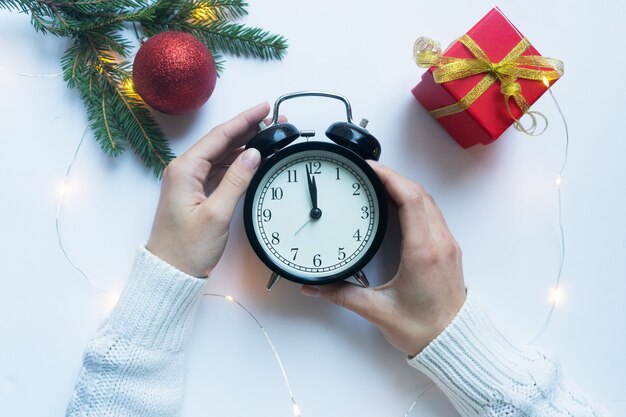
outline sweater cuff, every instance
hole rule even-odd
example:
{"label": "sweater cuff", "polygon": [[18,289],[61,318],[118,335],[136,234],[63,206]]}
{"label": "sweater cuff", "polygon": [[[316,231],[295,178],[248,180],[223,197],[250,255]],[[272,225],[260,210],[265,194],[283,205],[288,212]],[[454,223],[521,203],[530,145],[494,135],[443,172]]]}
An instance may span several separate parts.
{"label": "sweater cuff", "polygon": [[444,392],[450,399],[461,415],[482,415],[481,411],[496,405],[505,407],[523,403],[532,398],[544,394],[558,377],[558,368],[550,367],[546,369],[545,364],[547,357],[536,350],[522,350],[512,345],[503,334],[499,332],[469,292],[464,305],[450,325],[418,355],[409,360],[409,364],[429,376]]}
{"label": "sweater cuff", "polygon": [[190,276],[175,268],[151,253],[142,245],[137,252],[129,278],[117,304],[103,325],[132,343],[151,349],[178,351],[183,349],[188,338],[191,325],[206,280]]}

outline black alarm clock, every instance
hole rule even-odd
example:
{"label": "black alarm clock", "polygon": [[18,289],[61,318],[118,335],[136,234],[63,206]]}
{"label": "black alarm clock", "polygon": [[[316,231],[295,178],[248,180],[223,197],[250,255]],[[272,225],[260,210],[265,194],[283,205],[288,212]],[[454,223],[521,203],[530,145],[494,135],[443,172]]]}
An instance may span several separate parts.
{"label": "black alarm clock", "polygon": [[[353,277],[364,287],[370,286],[362,268],[369,262],[381,245],[387,225],[386,194],[380,180],[366,160],[378,160],[381,152],[380,143],[365,128],[368,121],[364,119],[359,125],[353,124],[351,106],[346,98],[338,94],[315,91],[304,91],[279,96],[274,106],[271,125],[259,124],[260,130],[245,148],[257,148],[264,159],[260,168],[253,178],[245,196],[243,215],[246,233],[255,253],[272,272],[267,288],[269,292],[281,277],[300,284],[323,285]],[[332,142],[314,140],[315,131],[300,131],[290,123],[278,123],[279,107],[284,100],[313,96],[342,100],[346,107],[347,121],[333,123],[325,133]],[[307,141],[288,146],[299,137],[305,137]]]}

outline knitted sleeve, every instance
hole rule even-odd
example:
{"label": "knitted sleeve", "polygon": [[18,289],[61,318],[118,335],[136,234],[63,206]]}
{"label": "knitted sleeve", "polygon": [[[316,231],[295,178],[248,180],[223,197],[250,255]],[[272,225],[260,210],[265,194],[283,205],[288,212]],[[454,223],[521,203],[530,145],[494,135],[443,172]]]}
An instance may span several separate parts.
{"label": "knitted sleeve", "polygon": [[564,381],[559,362],[550,355],[533,348],[518,348],[496,329],[472,296],[468,294],[465,304],[450,325],[420,353],[409,361],[410,365],[427,374],[445,393],[462,416],[517,417],[593,417],[606,416],[605,412],[592,404],[586,397]]}
{"label": "knitted sleeve", "polygon": [[66,413],[66,417],[137,416],[156,417],[176,415],[182,402],[184,375],[184,354],[194,314],[205,280],[188,276],[162,261],[142,247],[138,250],[129,279],[116,306],[109,316],[101,325],[96,335],[87,346],[83,359],[83,364]]}

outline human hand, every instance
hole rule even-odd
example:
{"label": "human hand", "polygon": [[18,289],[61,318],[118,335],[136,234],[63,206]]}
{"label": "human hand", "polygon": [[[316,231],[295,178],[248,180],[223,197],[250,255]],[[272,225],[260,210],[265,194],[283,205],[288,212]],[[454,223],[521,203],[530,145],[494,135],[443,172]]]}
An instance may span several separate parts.
{"label": "human hand", "polygon": [[214,128],[187,151],[169,163],[163,174],[161,193],[152,229],[146,248],[159,258],[189,275],[200,277],[207,276],[217,263],[224,251],[228,236],[229,226],[236,204],[247,188],[262,158],[256,149],[243,150],[242,146],[257,132],[258,124],[269,112],[269,105],[265,102],[245,111],[231,120]]}
{"label": "human hand", "polygon": [[422,351],[433,339],[437,337],[454,318],[464,303],[466,295],[463,278],[460,248],[450,232],[441,213],[431,196],[427,194],[422,187],[386,167],[375,162],[369,162],[398,206],[402,237],[400,265],[396,274],[388,283],[376,288],[364,288],[347,282],[317,287],[304,286],[301,291],[304,295],[320,297],[353,311],[375,324],[390,343],[399,350],[413,356]]}

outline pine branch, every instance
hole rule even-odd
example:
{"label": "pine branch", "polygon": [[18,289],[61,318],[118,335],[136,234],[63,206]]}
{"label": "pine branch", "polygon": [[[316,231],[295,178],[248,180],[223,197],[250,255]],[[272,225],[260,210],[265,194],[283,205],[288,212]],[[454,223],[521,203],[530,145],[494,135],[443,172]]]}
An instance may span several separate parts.
{"label": "pine branch", "polygon": [[77,32],[94,30],[112,25],[120,25],[124,22],[143,20],[151,21],[151,13],[145,0],[0,0],[0,8],[13,9],[30,15],[32,24],[37,31],[45,34],[49,33],[59,37],[74,36]]}
{"label": "pine branch", "polygon": [[70,88],[77,88],[81,98],[86,107],[89,125],[102,150],[107,154],[114,157],[119,155],[125,150],[120,141],[123,136],[115,126],[111,126],[110,118],[107,114],[105,84],[101,76],[103,71],[99,56],[89,47],[89,35],[81,35],[76,38],[74,43],[66,52],[62,59],[62,67],[65,80]]}
{"label": "pine branch", "polygon": [[83,33],[76,37],[74,45],[70,47],[62,59],[64,78],[70,87],[77,88],[86,107],[89,123],[96,139],[104,152],[112,156],[117,156],[123,152],[122,140],[129,144],[147,167],[151,168],[158,177],[166,166],[174,156],[165,139],[164,135],[145,104],[132,88],[131,75],[128,64],[108,51],[125,49],[116,34],[104,31]]}
{"label": "pine branch", "polygon": [[195,20],[197,21],[208,20],[220,20],[237,19],[247,15],[247,3],[241,0],[158,0],[146,8],[155,17],[154,20],[166,24]]}
{"label": "pine branch", "polygon": [[209,48],[236,56],[251,57],[259,58],[263,60],[280,59],[286,54],[287,44],[286,38],[281,35],[273,34],[260,28],[252,27],[247,27],[241,24],[215,21],[217,22],[201,22],[193,26],[193,33],[200,39],[202,39]]}
{"label": "pine branch", "polygon": [[[240,0],[201,0],[193,2],[197,5],[195,7],[196,13],[192,13],[189,18],[197,21],[208,20],[234,20],[246,16],[248,13],[246,7],[249,5],[245,2]],[[207,11],[204,14],[203,11]]]}
{"label": "pine branch", "polygon": [[150,21],[139,21],[146,35],[151,36],[167,30],[176,30],[191,33],[202,41],[213,52],[222,52],[236,56],[253,57],[265,60],[280,59],[285,55],[287,47],[287,39],[280,35],[275,35],[261,29],[228,22],[227,19],[234,19],[247,14],[247,3],[240,0],[159,0],[151,6],[155,17]]}
{"label": "pine branch", "polygon": [[75,12],[86,15],[95,14],[103,14],[116,15],[145,6],[146,1],[142,0],[60,0],[50,2],[66,12]]}
{"label": "pine branch", "polygon": [[223,53],[240,56],[261,58],[265,60],[282,58],[286,54],[287,40],[283,36],[272,34],[262,29],[228,22],[246,15],[248,3],[241,0],[0,0],[0,8],[29,14],[34,29],[45,34],[72,38],[74,42],[67,50],[61,61],[64,79],[70,88],[77,90],[86,109],[89,125],[102,150],[110,156],[117,156],[124,152],[125,145],[129,145],[147,166],[159,176],[167,164],[174,156],[162,132],[147,106],[132,88],[130,65],[127,61],[132,45],[121,33],[126,23],[139,23],[147,36],[168,30],[177,30],[190,33],[202,41],[212,53],[219,73],[223,70]]}
{"label": "pine branch", "polygon": [[29,10],[25,3],[26,2],[21,1],[11,0],[0,0],[0,9],[12,10],[16,10],[16,11],[25,13]]}
{"label": "pine branch", "polygon": [[152,169],[156,176],[160,176],[167,165],[175,156],[168,145],[163,132],[160,128],[142,99],[134,91],[128,82],[131,78],[131,73],[125,69],[117,73],[102,71],[108,84],[106,107],[111,108],[111,115],[112,125],[123,132],[125,139],[148,168]]}
{"label": "pine branch", "polygon": [[54,32],[56,29],[48,30],[48,27],[52,25],[52,22],[56,19],[58,20],[57,24],[61,25],[62,20],[51,6],[44,0],[0,0],[0,7],[9,10],[16,10],[19,12],[29,14],[31,18],[31,22],[37,31],[39,31],[43,33]]}
{"label": "pine branch", "polygon": [[219,77],[223,72],[225,68],[225,60],[222,54],[218,51],[209,50],[209,51],[212,55],[215,63],[217,75]]}
{"label": "pine branch", "polygon": [[241,24],[219,21],[208,21],[192,22],[175,23],[164,25],[157,23],[149,23],[143,24],[145,32],[151,36],[159,32],[170,30],[176,30],[190,33],[202,41],[212,51],[217,51],[240,57],[252,57],[264,60],[280,59],[285,56],[287,48],[287,40],[284,36],[271,33],[260,28],[248,27]]}

